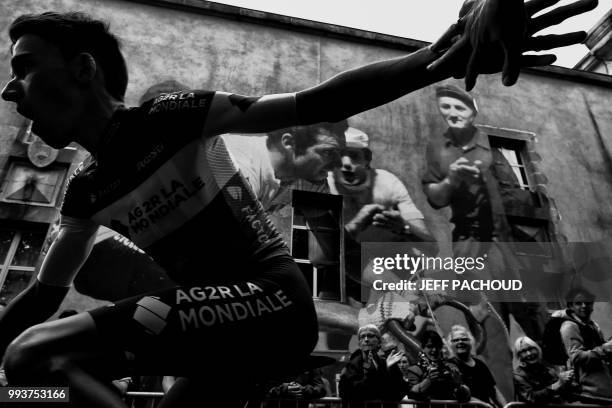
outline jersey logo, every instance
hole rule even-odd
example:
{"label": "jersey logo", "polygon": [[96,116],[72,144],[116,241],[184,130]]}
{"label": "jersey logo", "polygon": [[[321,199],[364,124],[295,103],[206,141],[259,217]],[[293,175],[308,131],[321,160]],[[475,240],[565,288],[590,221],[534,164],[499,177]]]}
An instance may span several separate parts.
{"label": "jersey logo", "polygon": [[[206,140],[203,147],[199,138],[186,145],[162,165],[148,178],[127,194],[93,215],[92,219],[100,224],[109,226],[132,241],[138,246],[144,249],[189,222],[214,200],[226,183],[224,180],[216,181],[207,159],[206,154],[213,139]],[[232,169],[225,178],[229,178],[236,172]]]}

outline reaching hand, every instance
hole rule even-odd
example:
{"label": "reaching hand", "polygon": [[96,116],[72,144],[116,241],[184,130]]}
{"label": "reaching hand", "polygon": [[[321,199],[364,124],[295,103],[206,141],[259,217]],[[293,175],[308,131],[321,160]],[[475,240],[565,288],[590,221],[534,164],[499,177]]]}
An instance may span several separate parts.
{"label": "reaching hand", "polygon": [[405,227],[405,222],[398,210],[385,210],[381,212],[374,215],[372,221],[372,225],[392,231],[398,233],[402,233]]}
{"label": "reaching hand", "polygon": [[473,183],[478,180],[481,174],[479,166],[481,161],[475,161],[471,164],[465,157],[461,157],[449,165],[448,175],[447,176],[452,186],[457,187],[463,182],[466,182],[468,185]]}
{"label": "reaching hand", "polygon": [[373,219],[376,214],[381,213],[384,209],[383,205],[375,204],[368,204],[363,206],[360,210],[351,221],[347,223],[346,227],[349,232],[354,235],[360,232],[371,224]]}
{"label": "reaching hand", "polygon": [[558,3],[560,0],[530,0],[525,3],[521,0],[467,0],[462,9],[459,21],[448,29],[438,41],[429,47],[435,52],[444,52],[442,56],[430,65],[428,69],[449,69],[456,78],[465,75],[466,90],[470,90],[474,87],[478,74],[502,72],[502,83],[508,87],[517,81],[521,67],[530,66],[539,66],[552,64],[557,58],[552,54],[538,55],[522,55],[527,51],[539,51],[576,44],[585,40],[587,34],[583,31],[556,35],[534,36],[535,33],[562,22],[571,17],[594,9],[598,5],[598,0],[579,0],[568,5],[559,7],[535,17],[535,14]]}
{"label": "reaching hand", "polygon": [[301,398],[303,394],[304,387],[298,383],[294,382],[287,384],[287,392],[289,396],[296,398]]}
{"label": "reaching hand", "polygon": [[573,381],[574,376],[574,372],[573,370],[569,370],[567,371],[563,371],[559,373],[559,380],[562,384],[571,383],[571,381]]}
{"label": "reaching hand", "polygon": [[396,349],[396,350],[392,352],[387,356],[386,360],[386,364],[387,368],[388,368],[398,363],[405,354],[403,351]]}
{"label": "reaching hand", "polygon": [[429,369],[427,373],[428,378],[432,381],[434,381],[442,377],[442,374],[438,368],[433,367]]}

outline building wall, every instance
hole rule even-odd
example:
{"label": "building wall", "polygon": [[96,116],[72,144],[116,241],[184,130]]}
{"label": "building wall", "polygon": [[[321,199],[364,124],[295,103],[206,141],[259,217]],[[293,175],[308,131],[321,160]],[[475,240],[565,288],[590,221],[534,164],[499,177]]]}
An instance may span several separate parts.
{"label": "building wall", "polygon": [[[133,106],[150,86],[171,79],[195,88],[215,89],[245,94],[297,91],[331,77],[340,71],[366,63],[403,54],[418,42],[336,28],[302,22],[293,27],[264,18],[257,24],[252,17],[259,14],[240,11],[229,17],[217,10],[237,10],[230,7],[216,8],[214,12],[200,14],[186,8],[181,10],[128,1],[56,0],[43,2],[31,0],[4,0],[0,13],[0,43],[8,44],[6,27],[18,15],[28,12],[82,10],[109,21],[112,29],[123,41],[123,49],[128,62],[130,79],[126,102]],[[516,86],[509,88],[502,87],[499,76],[480,77],[474,93],[481,108],[477,122],[483,125],[534,133],[537,141],[531,146],[541,190],[554,200],[555,223],[560,241],[609,241],[612,224],[612,113],[608,106],[612,96],[612,79],[592,74],[578,74],[564,68],[525,72]],[[370,134],[374,156],[373,165],[394,172],[403,180],[417,205],[424,213],[432,230],[447,253],[450,247],[449,210],[434,210],[426,203],[419,180],[424,167],[424,149],[429,138],[444,131],[445,126],[436,110],[433,87],[428,87],[382,107],[355,116],[348,122]],[[6,171],[6,158],[17,149],[14,139],[24,125],[24,120],[16,113],[12,104],[0,103],[0,172]],[[0,72],[9,72],[9,52],[6,46],[0,50]],[[180,2],[162,1],[158,3],[196,5],[211,9],[211,3],[192,1]],[[51,222],[56,213],[36,215],[37,220]],[[0,218],[10,217],[12,213],[7,205],[1,205]],[[604,325],[608,335],[612,334],[612,323]],[[75,163],[84,156],[79,153],[74,159]]]}

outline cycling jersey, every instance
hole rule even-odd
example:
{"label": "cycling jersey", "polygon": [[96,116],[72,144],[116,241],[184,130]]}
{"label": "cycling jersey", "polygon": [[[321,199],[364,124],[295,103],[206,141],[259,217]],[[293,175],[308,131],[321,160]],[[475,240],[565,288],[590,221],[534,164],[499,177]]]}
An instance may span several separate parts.
{"label": "cycling jersey", "polygon": [[[115,230],[131,240],[160,263],[179,286],[133,297],[89,312],[95,321],[98,335],[110,348],[129,352],[138,371],[162,374],[197,375],[204,365],[235,367],[245,359],[242,354],[214,353],[223,349],[252,351],[252,376],[268,375],[293,361],[304,359],[313,348],[317,338],[317,320],[310,292],[302,274],[290,256],[282,239],[267,217],[249,185],[232,161],[221,137],[201,137],[214,93],[201,91],[165,94],[136,108],[119,111],[114,115],[96,156],[82,165],[69,182],[61,212],[66,217],[92,220]],[[251,333],[266,333],[250,341],[247,348],[243,337]]]}
{"label": "cycling jersey", "polygon": [[[203,138],[202,133],[215,92],[188,91],[164,94],[136,108],[116,112],[99,147],[98,154],[81,165],[69,182],[61,211],[62,215],[78,218],[87,218],[113,229],[130,239],[162,265],[174,280],[183,284],[220,281],[232,277],[249,277],[249,267],[252,263],[287,253],[287,248],[242,175],[230,157],[221,137]],[[204,269],[212,263],[216,268]]]}

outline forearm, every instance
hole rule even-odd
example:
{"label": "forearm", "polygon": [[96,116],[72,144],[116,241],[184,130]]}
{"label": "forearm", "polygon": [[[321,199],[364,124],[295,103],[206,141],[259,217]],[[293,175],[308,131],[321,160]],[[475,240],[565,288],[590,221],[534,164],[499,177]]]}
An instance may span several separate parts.
{"label": "forearm", "polygon": [[426,396],[429,389],[431,385],[431,380],[430,382],[429,378],[425,378],[425,379],[415,384],[410,387],[409,394],[414,397],[419,398]]}
{"label": "forearm", "polygon": [[531,403],[540,402],[544,402],[548,400],[554,393],[552,386],[542,388],[537,390],[528,382],[521,378],[521,379],[517,381],[515,379],[515,386],[517,394],[519,395],[522,401]]}
{"label": "forearm", "polygon": [[583,366],[587,365],[594,360],[600,360],[606,356],[606,352],[603,346],[597,347],[590,350],[585,349],[584,340],[576,323],[570,322],[564,322],[560,330],[562,340],[572,366],[574,365]]}
{"label": "forearm", "polygon": [[406,225],[409,227],[408,232],[414,236],[418,238],[419,241],[428,242],[436,242],[436,240],[430,232],[427,227],[423,219],[413,219],[406,221]]}
{"label": "forearm", "polygon": [[579,366],[583,367],[588,366],[594,361],[603,361],[611,357],[612,353],[606,351],[602,346],[594,348],[590,350],[584,350],[584,348],[580,346],[581,347],[574,347],[570,348],[568,352],[570,363],[573,366]]}
{"label": "forearm", "polygon": [[303,390],[303,394],[305,398],[312,399],[322,398],[322,397],[326,396],[326,390],[323,382],[318,383],[304,386]]}
{"label": "forearm", "polygon": [[454,188],[449,179],[447,177],[438,183],[432,183],[425,185],[424,192],[431,204],[436,206],[438,208],[444,207],[450,204],[450,201]]}
{"label": "forearm", "polygon": [[362,230],[364,228],[362,228],[356,223],[350,222],[345,225],[344,229],[349,239],[354,240],[355,240],[358,235]]}
{"label": "forearm", "polygon": [[500,408],[505,406],[507,402],[506,401],[505,397],[503,395],[497,387],[495,387],[495,393],[493,397],[493,402]]}
{"label": "forearm", "polygon": [[344,72],[312,88],[297,93],[296,98],[298,121],[303,125],[311,124],[319,122],[335,122],[392,101],[413,91],[432,84],[451,76],[443,71],[428,71],[427,66],[436,59],[437,55],[428,46],[409,55],[382,61]]}
{"label": "forearm", "polygon": [[36,282],[25,290],[10,302],[8,306],[4,309],[0,318],[0,356],[3,355],[9,343],[26,329],[47,319],[57,310],[68,291],[69,287],[59,287],[44,284],[36,280]]}

